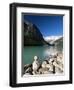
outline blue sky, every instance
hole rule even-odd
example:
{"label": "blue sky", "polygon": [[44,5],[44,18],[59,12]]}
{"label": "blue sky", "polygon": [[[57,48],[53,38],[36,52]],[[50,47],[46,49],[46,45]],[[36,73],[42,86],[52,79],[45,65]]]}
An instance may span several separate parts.
{"label": "blue sky", "polygon": [[44,37],[49,36],[62,36],[63,34],[63,16],[55,16],[57,15],[52,16],[48,15],[50,16],[47,15],[47,16],[42,15],[44,16],[39,15],[41,16],[37,15],[24,15],[24,19],[31,22],[37,26],[43,35]]}

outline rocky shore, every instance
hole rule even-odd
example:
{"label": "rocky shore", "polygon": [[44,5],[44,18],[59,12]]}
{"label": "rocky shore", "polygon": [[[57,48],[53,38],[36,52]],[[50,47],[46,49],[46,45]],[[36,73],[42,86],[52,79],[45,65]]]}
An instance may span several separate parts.
{"label": "rocky shore", "polygon": [[63,62],[63,54],[58,54],[58,53],[55,55],[50,55],[48,58],[44,59],[41,63],[38,56],[34,56],[34,61],[30,64],[28,64],[24,65],[24,70],[23,75],[37,75],[46,74],[50,74],[63,73],[63,67],[64,69]]}

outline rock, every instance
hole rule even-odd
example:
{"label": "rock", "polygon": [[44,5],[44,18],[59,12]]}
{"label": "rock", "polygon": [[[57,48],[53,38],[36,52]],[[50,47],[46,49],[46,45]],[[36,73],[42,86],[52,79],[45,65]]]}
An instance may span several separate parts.
{"label": "rock", "polygon": [[32,71],[33,75],[37,75],[41,74],[37,71],[33,71],[33,73]]}
{"label": "rock", "polygon": [[53,62],[53,65],[57,68],[58,68],[56,71],[56,72],[59,71],[63,72],[63,66],[62,68],[63,65],[61,63]]}
{"label": "rock", "polygon": [[47,68],[40,68],[39,70],[39,74],[44,74],[49,73],[49,69]]}
{"label": "rock", "polygon": [[57,60],[57,56],[55,55],[51,57],[48,61],[49,63],[53,63],[52,62]]}
{"label": "rock", "polygon": [[51,58],[48,60],[49,64],[55,59],[53,58]]}
{"label": "rock", "polygon": [[28,73],[32,75],[32,64],[28,64],[24,65],[24,73],[22,74],[24,74]]}
{"label": "rock", "polygon": [[39,74],[42,74],[43,72],[43,68],[41,68],[38,70]]}
{"label": "rock", "polygon": [[32,64],[32,68],[34,72],[38,72],[37,71],[40,66],[40,62],[39,64],[38,57],[36,56],[34,56],[34,60]]}
{"label": "rock", "polygon": [[43,74],[49,74],[49,73],[48,69],[47,71],[43,71],[42,75]]}
{"label": "rock", "polygon": [[63,63],[63,55],[61,54],[57,56],[57,61],[60,61],[58,62]]}
{"label": "rock", "polygon": [[28,75],[32,75],[29,73],[26,73],[22,76]]}
{"label": "rock", "polygon": [[25,67],[24,68],[32,67],[32,64],[27,64],[23,66]]}
{"label": "rock", "polygon": [[50,64],[46,64],[46,68],[50,69],[49,68],[52,66]]}
{"label": "rock", "polygon": [[31,75],[33,75],[32,71],[33,71],[31,67],[30,67],[26,69],[25,74],[28,73]]}
{"label": "rock", "polygon": [[46,65],[49,63],[47,62],[49,61],[45,60],[43,61],[41,66],[43,67],[41,68],[46,68]]}
{"label": "rock", "polygon": [[62,69],[64,69],[63,64],[63,58],[62,54],[56,54],[58,55],[54,55],[50,58],[48,59],[50,60],[46,60],[46,58],[42,63],[42,65],[40,62],[38,57],[36,56],[34,56],[34,60],[32,64],[28,64],[24,65],[24,72],[27,76],[28,74],[31,75],[35,75],[46,74],[50,74],[61,73],[65,70]]}

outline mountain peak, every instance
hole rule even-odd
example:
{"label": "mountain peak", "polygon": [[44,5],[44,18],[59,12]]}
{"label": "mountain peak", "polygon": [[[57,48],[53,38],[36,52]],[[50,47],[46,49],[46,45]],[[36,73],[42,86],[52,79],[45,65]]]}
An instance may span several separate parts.
{"label": "mountain peak", "polygon": [[27,20],[24,20],[24,45],[30,46],[31,45],[36,45],[34,46],[39,45],[51,45],[49,43],[45,41],[42,34],[39,29],[36,25],[31,23],[32,22],[28,22]]}

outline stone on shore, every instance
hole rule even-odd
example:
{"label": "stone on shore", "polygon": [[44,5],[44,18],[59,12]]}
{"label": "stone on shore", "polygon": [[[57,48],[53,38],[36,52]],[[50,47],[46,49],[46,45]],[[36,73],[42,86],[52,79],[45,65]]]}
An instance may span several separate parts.
{"label": "stone on shore", "polygon": [[32,68],[34,72],[38,72],[37,71],[40,66],[40,64],[37,56],[34,56],[34,60],[32,64]]}
{"label": "stone on shore", "polygon": [[34,75],[47,74],[51,74],[62,73],[64,70],[63,62],[63,58],[62,54],[57,54],[59,55],[55,55],[50,58],[48,59],[50,60],[46,60],[46,59],[41,63],[39,62],[39,58],[36,56],[34,56],[34,60],[32,64],[28,64],[24,65],[24,74],[29,75]]}

